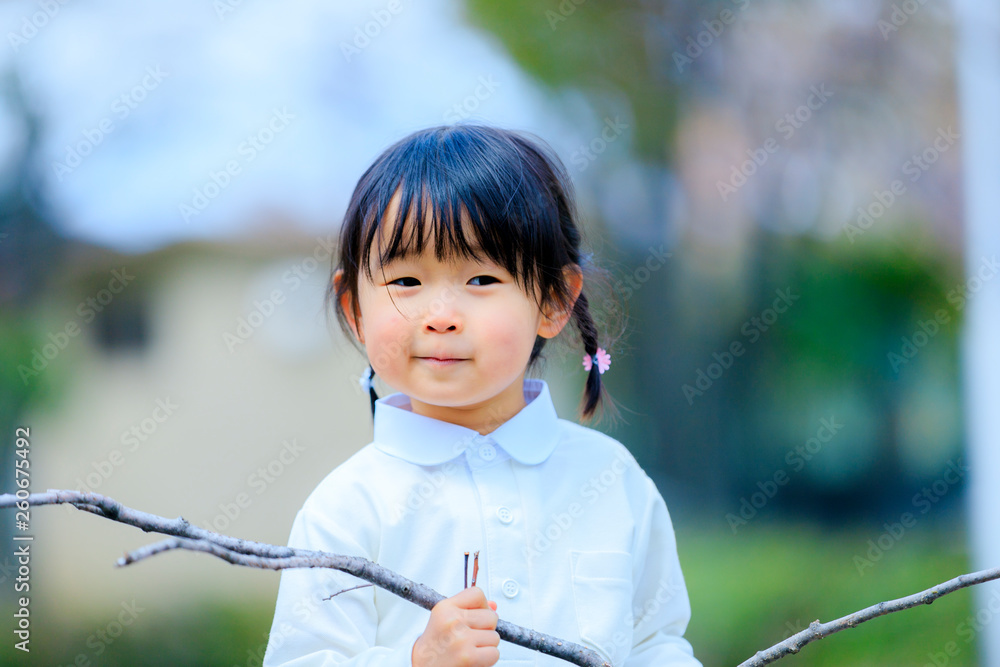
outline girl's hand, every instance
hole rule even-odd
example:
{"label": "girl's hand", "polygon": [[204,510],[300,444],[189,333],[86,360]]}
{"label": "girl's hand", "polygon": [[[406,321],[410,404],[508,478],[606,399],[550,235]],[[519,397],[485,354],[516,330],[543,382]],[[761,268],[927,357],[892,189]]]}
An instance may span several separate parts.
{"label": "girl's hand", "polygon": [[412,667],[489,667],[499,660],[499,635],[495,630],[498,620],[495,602],[488,600],[480,587],[470,587],[449,598],[444,599],[434,606],[425,631],[416,641],[411,652]]}

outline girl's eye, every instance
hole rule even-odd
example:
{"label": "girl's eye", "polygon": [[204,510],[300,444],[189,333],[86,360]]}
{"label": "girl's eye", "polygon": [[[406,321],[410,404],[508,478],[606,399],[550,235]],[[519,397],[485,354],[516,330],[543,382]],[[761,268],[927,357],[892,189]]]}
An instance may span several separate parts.
{"label": "girl's eye", "polygon": [[409,287],[418,286],[420,283],[418,279],[411,277],[401,277],[388,282],[389,285],[395,285],[405,287]]}
{"label": "girl's eye", "polygon": [[483,286],[501,282],[500,280],[492,276],[486,275],[479,275],[481,276],[476,276],[469,281],[469,283],[475,286]]}

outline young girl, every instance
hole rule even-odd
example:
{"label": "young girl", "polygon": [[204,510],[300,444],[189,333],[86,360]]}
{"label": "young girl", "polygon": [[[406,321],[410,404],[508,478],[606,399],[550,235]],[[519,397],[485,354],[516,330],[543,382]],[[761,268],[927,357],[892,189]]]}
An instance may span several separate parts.
{"label": "young girl", "polygon": [[[284,569],[264,666],[413,666],[566,665],[562,660],[498,640],[497,618],[591,647],[615,666],[698,666],[683,635],[691,613],[670,521],[662,496],[623,445],[607,436],[557,417],[545,381],[524,378],[545,344],[573,318],[581,336],[587,380],[581,413],[589,418],[602,402],[601,377],[611,360],[600,346],[584,289],[584,265],[569,180],[561,163],[547,148],[516,133],[483,126],[460,125],[419,131],[387,149],[361,177],[347,210],[329,296],[345,329],[363,346],[372,370],[398,392],[374,402],[374,440],[329,474],[309,496],[293,522],[288,546],[365,557],[447,596],[431,612],[344,573],[327,569]],[[478,553],[477,585],[465,587],[465,553]]]}

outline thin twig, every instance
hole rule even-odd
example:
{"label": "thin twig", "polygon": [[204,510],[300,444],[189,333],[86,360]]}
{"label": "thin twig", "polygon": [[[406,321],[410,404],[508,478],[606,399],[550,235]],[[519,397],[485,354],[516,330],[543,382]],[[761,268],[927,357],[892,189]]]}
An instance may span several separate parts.
{"label": "thin twig", "polygon": [[812,622],[808,628],[765,650],[759,652],[753,657],[739,665],[739,667],[761,667],[793,653],[798,653],[803,646],[839,631],[853,627],[877,617],[911,608],[923,604],[930,604],[942,596],[970,586],[1000,579],[1000,568],[993,568],[959,576],[918,593],[894,600],[880,603],[826,623],[817,620]]}
{"label": "thin twig", "polygon": [[367,583],[366,584],[362,584],[346,589],[341,590],[326,597],[324,600],[329,600],[336,596],[350,591],[355,590],[362,588],[373,586],[373,584]]}
{"label": "thin twig", "polygon": [[[13,494],[0,494],[0,508],[15,507],[16,503],[25,501],[32,506],[70,504],[82,510],[150,532],[173,536],[130,552],[116,562],[120,568],[163,552],[179,549],[205,552],[235,565],[274,570],[320,567],[340,570],[373,584],[428,610],[445,597],[427,586],[410,580],[392,571],[364,558],[273,545],[235,538],[194,526],[182,517],[170,519],[130,508],[102,494],[66,490],[50,489],[44,493],[36,493],[20,499]],[[496,629],[501,638],[508,642],[557,657],[582,667],[612,667],[598,653],[581,645],[500,620]]]}

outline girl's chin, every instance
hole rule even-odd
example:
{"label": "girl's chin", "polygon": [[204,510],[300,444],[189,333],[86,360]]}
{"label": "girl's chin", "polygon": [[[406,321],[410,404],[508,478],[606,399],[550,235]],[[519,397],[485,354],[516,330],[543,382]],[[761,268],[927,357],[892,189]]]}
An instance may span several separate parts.
{"label": "girl's chin", "polygon": [[477,397],[472,389],[468,391],[451,391],[437,394],[426,392],[415,394],[407,394],[413,402],[419,402],[426,410],[433,411],[452,410],[462,412],[467,412],[480,409],[487,408],[492,404],[490,397]]}
{"label": "girl's chin", "polygon": [[477,401],[470,401],[468,393],[460,393],[450,392],[447,394],[430,394],[426,393],[418,394],[408,394],[412,401],[417,401],[431,409],[467,409],[477,407]]}

